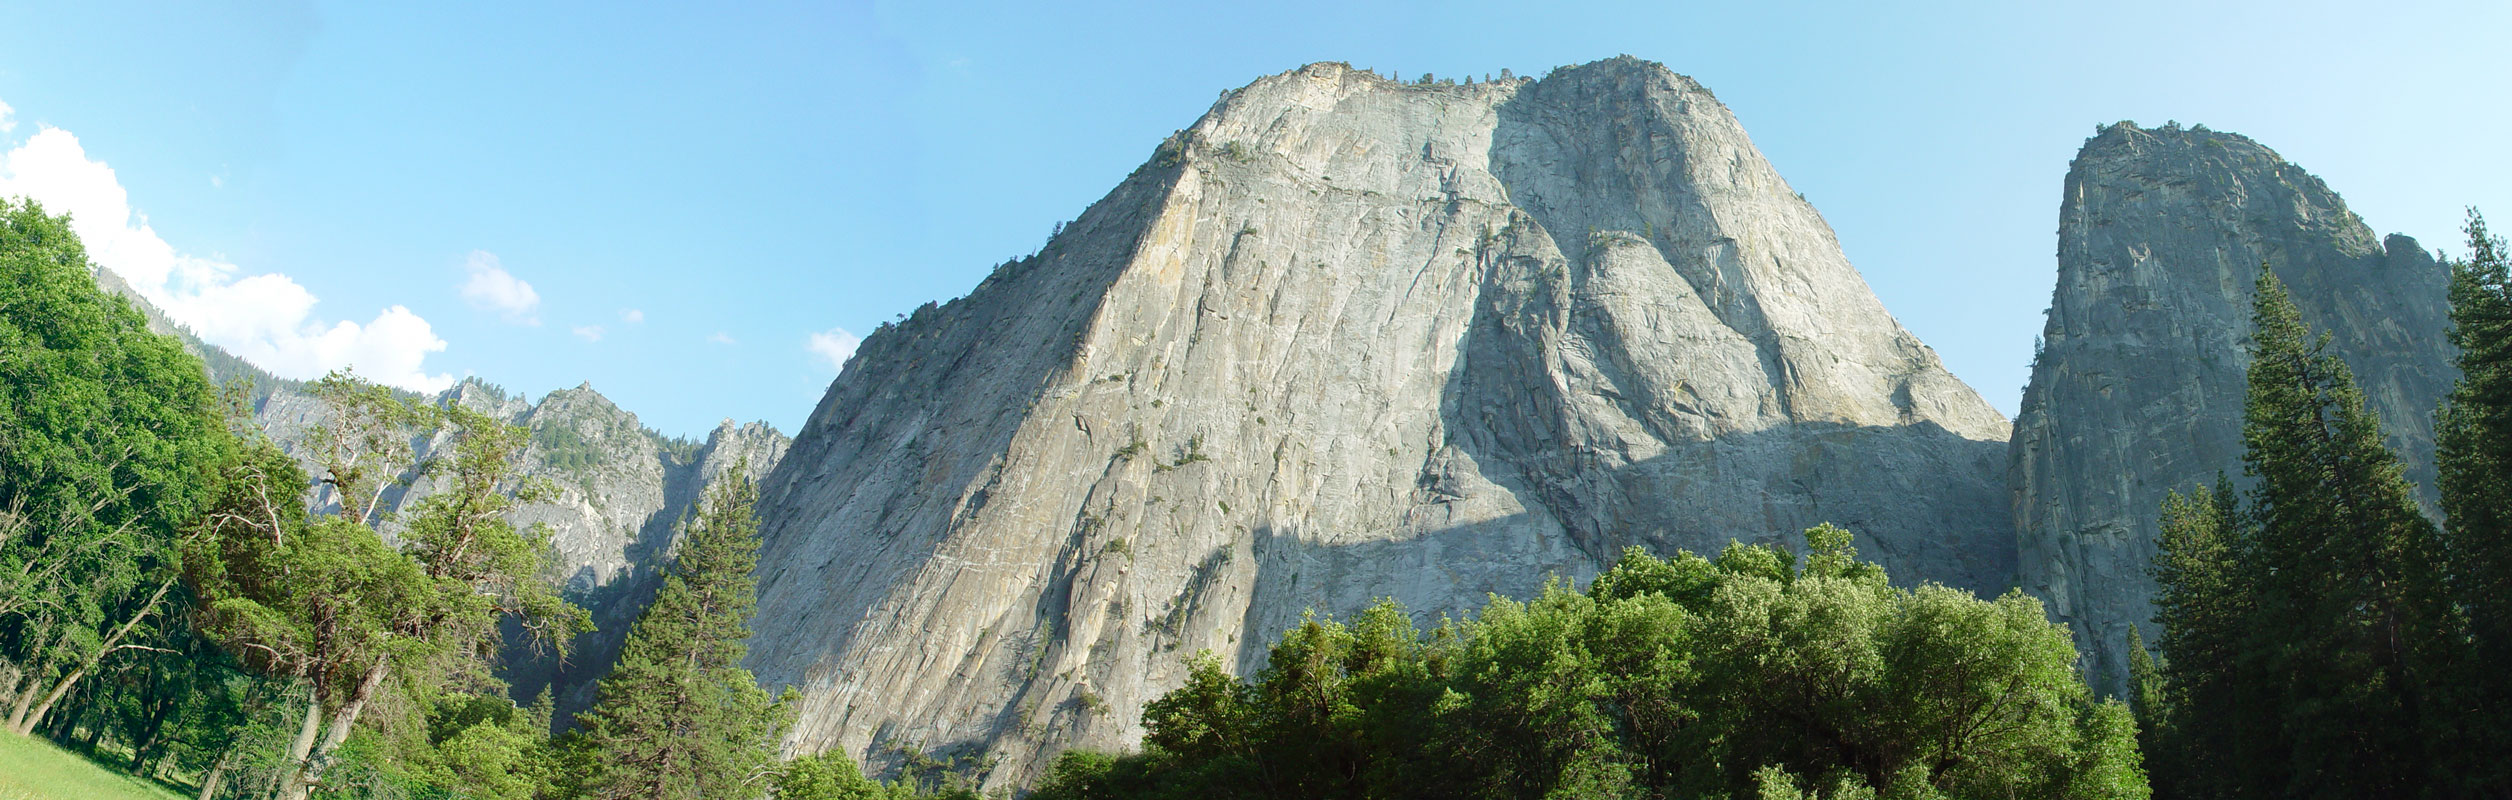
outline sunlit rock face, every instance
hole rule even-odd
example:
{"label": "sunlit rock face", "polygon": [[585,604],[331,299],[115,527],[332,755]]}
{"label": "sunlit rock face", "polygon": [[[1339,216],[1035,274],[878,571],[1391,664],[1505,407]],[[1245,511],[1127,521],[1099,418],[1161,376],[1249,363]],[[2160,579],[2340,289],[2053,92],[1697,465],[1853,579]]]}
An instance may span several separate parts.
{"label": "sunlit rock face", "polygon": [[802,692],[796,751],[842,748],[883,767],[904,750],[992,756],[992,784],[1017,783],[1066,746],[1119,747],[1139,741],[1142,707],[1181,680],[1187,655],[1209,649],[1243,672],[1259,666],[1269,639],[1311,609],[1339,615],[1386,596],[1425,616],[1474,610],[1492,593],[1525,597],[1551,576],[1585,578],[1628,546],[1713,552],[1731,540],[1784,541],[1825,520],[1856,529],[1862,550],[1907,580],[1932,579],[1994,593],[2012,581],[2015,543],[2003,480],[2008,424],[1888,314],[1844,257],[1828,225],[1758,154],[1733,115],[1699,84],[1653,64],[1622,57],[1527,80],[1404,85],[1337,64],[1311,65],[1234,90],[1032,256],[1005,264],[966,297],[926,309],[867,338],[764,485],[761,596],[751,661],[764,682]]}
{"label": "sunlit rock face", "polygon": [[2071,625],[2096,686],[2116,691],[2125,674],[2125,642],[2132,622],[2153,639],[2151,563],[2166,493],[2213,483],[2220,472],[2242,486],[2242,422],[2251,302],[2260,264],[2270,264],[2314,330],[2330,333],[2332,349],[2348,362],[2430,508],[2433,467],[2432,413],[2456,376],[2446,332],[2445,269],[2407,236],[2376,237],[2323,182],[2246,137],[2199,128],[2142,128],[2120,122],[2087,141],[2068,174],[2060,214],[2057,282],[2043,340],[2015,427],[2011,470],[2021,587],[2045,600],[2054,617]]}

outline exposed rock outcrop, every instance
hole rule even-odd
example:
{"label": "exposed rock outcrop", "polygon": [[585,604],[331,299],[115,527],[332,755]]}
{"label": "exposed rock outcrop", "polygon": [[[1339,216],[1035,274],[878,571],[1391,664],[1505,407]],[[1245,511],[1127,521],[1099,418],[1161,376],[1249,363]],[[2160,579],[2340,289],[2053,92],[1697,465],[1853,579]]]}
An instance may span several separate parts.
{"label": "exposed rock outcrop", "polygon": [[1629,545],[1714,551],[1732,538],[1773,542],[1824,520],[1849,526],[1895,574],[1996,592],[2012,579],[2014,538],[2001,481],[2008,424],[1889,316],[1844,257],[1824,220],[1762,159],[1730,112],[1698,84],[1657,65],[1623,57],[1524,81],[1404,85],[1336,64],[1311,65],[1234,91],[1031,257],[1005,264],[970,294],[868,336],[763,488],[761,599],[751,660],[763,681],[803,692],[797,751],[839,748],[891,764],[894,746],[992,755],[997,786],[1020,779],[1060,748],[1133,743],[1143,705],[1180,680],[1186,655],[1211,648],[1244,672],[1260,663],[1268,640],[1311,608],[1341,614],[1385,595],[1426,616],[1475,609],[1490,592],[1526,596],[1549,576],[1584,577]]}
{"label": "exposed rock outcrop", "polygon": [[[737,425],[727,419],[701,443],[668,437],[650,429],[587,385],[551,393],[535,404],[477,379],[465,379],[431,400],[440,405],[458,404],[530,430],[530,443],[520,459],[522,476],[547,482],[554,492],[542,501],[521,505],[507,516],[515,525],[548,525],[555,556],[551,579],[570,600],[590,610],[598,629],[579,638],[565,662],[522,646],[517,630],[503,670],[519,702],[529,702],[545,687],[553,691],[562,721],[591,704],[593,683],[608,671],[631,624],[653,594],[672,551],[677,524],[717,479],[739,468],[748,480],[761,480],[783,455],[790,440],[764,423]],[[172,321],[109,271],[98,271],[99,285],[132,300],[159,332],[175,336],[206,363],[214,382],[250,381],[256,422],[284,449],[300,453],[326,411],[301,382],[278,378],[196,337]],[[409,486],[386,492],[385,511],[396,511],[442,488],[442,482],[411,474]],[[443,434],[413,443],[418,458],[434,455],[451,440]],[[382,532],[391,537],[396,528],[388,522]]]}
{"label": "exposed rock outcrop", "polygon": [[2242,419],[2252,285],[2262,262],[2271,264],[2315,330],[2332,333],[2332,347],[2348,362],[2429,505],[2433,486],[2431,414],[2456,377],[2446,332],[2445,270],[2409,237],[2377,238],[2323,182],[2246,137],[2222,132],[2118,123],[2087,141],[2068,174],[2060,217],[2057,283],[2040,351],[2016,422],[2011,468],[2022,587],[2046,601],[2055,617],[2072,625],[2096,686],[2116,689],[2125,673],[2125,641],[2130,623],[2150,626],[2153,583],[2147,572],[2159,530],[2159,506],[2168,492],[2213,482],[2219,471],[2241,481]]}

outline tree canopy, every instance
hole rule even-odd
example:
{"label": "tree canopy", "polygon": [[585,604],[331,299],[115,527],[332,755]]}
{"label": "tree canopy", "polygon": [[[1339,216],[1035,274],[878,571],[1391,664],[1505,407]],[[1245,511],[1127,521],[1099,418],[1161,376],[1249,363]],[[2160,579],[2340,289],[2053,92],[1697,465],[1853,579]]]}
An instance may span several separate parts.
{"label": "tree canopy", "polygon": [[216,470],[231,449],[218,402],[199,363],[172,338],[152,332],[128,301],[100,290],[85,252],[64,217],[49,216],[33,201],[0,200],[0,647],[21,670],[8,717],[19,734],[31,729],[65,693],[109,655],[129,646],[172,589],[178,538],[212,490]]}
{"label": "tree canopy", "polygon": [[[2499,754],[2471,748],[2500,723],[2473,717],[2459,688],[2469,654],[2464,613],[2472,603],[2453,599],[2444,538],[2422,513],[2350,371],[2305,324],[2277,278],[2262,265],[2255,292],[2244,428],[2244,473],[2254,484],[2244,496],[2226,482],[2167,499],[2155,565],[2161,655],[2141,704],[2141,726],[2155,746],[2157,793],[2177,797],[2454,797],[2502,770]],[[2473,443],[2445,428],[2446,506],[2453,452],[2467,453]]]}
{"label": "tree canopy", "polygon": [[687,523],[676,559],[656,596],[630,630],[617,662],[599,683],[595,705],[580,718],[587,773],[583,797],[687,800],[758,795],[767,790],[775,747],[790,710],[770,698],[742,666],[755,598],[757,531],[755,487],[736,468],[709,493],[694,519]]}
{"label": "tree canopy", "polygon": [[2016,592],[1986,601],[1944,586],[1895,589],[1878,566],[1856,560],[1848,532],[1825,525],[1806,532],[1811,554],[1801,566],[1787,550],[1733,544],[1715,560],[1684,553],[1662,559],[1634,549],[1581,592],[1557,583],[1526,603],[1494,597],[1479,615],[1421,632],[1395,604],[1382,602],[1347,622],[1313,618],[1287,633],[1252,680],[1236,680],[1209,653],[1196,658],[1186,684],[1146,708],[1146,751],[1129,756],[1067,753],[1034,795],[1041,798],[1266,797],[1674,797],[2143,798],[2147,791],[2127,707],[2093,697],[2074,671],[2075,652],[2064,629],[2047,621],[2039,602]]}

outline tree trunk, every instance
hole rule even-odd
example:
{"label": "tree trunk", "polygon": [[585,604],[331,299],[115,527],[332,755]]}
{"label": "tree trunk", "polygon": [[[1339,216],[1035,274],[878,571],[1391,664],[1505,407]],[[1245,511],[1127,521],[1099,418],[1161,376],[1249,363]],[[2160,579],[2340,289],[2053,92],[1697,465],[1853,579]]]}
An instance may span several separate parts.
{"label": "tree trunk", "polygon": [[[377,663],[369,669],[349,699],[333,717],[319,744],[298,761],[298,769],[293,773],[281,795],[281,800],[305,800],[310,794],[311,788],[318,783],[331,755],[345,742],[363,708],[371,699],[388,673],[388,660],[378,659]],[[301,741],[312,733],[313,718],[309,716],[307,729],[300,733]]]}
{"label": "tree trunk", "polygon": [[[86,668],[82,666],[71,671],[53,687],[40,704],[20,717],[19,725],[14,732],[22,735],[31,733],[48,715],[54,704],[74,686],[85,674]],[[32,696],[33,692],[29,690],[28,696]]]}
{"label": "tree trunk", "polygon": [[11,705],[11,709],[6,725],[8,731],[22,735],[26,734],[31,726],[21,725],[27,715],[39,684],[37,673],[30,671],[23,687],[18,693]]}
{"label": "tree trunk", "polygon": [[[0,690],[0,706],[12,709],[18,707],[17,700],[32,690],[35,680],[33,673],[13,664],[8,666],[7,679],[4,690]],[[9,717],[0,717],[0,725],[6,725],[8,719],[14,719],[14,714]]]}
{"label": "tree trunk", "polygon": [[209,769],[201,776],[200,789],[196,800],[214,800],[223,784],[224,776],[240,748],[237,744],[231,742]]}
{"label": "tree trunk", "polygon": [[27,716],[17,721],[16,733],[26,734],[48,714],[55,703],[73,687],[88,671],[119,646],[120,641],[127,635],[154,610],[176,581],[178,574],[169,575],[141,607],[91,654],[82,665],[73,669],[51,689],[40,705]]}
{"label": "tree trunk", "polygon": [[310,767],[309,761],[313,747],[322,728],[321,699],[317,696],[308,699],[308,707],[299,732],[291,744],[288,763],[293,765],[284,777],[277,793],[278,800],[305,800],[310,793],[311,783],[306,774]]}
{"label": "tree trunk", "polygon": [[[85,737],[82,743],[85,752],[92,757],[96,754],[104,732],[104,725],[101,720],[96,720],[84,730]],[[78,732],[76,715],[67,715],[60,721],[65,732]]]}
{"label": "tree trunk", "polygon": [[177,699],[163,698],[156,702],[141,730],[135,732],[131,743],[132,755],[131,771],[136,774],[147,774],[144,769],[149,766],[151,751],[159,746],[165,723],[179,703]]}
{"label": "tree trunk", "polygon": [[31,675],[14,663],[0,663],[0,704],[11,704],[26,686],[32,683]]}

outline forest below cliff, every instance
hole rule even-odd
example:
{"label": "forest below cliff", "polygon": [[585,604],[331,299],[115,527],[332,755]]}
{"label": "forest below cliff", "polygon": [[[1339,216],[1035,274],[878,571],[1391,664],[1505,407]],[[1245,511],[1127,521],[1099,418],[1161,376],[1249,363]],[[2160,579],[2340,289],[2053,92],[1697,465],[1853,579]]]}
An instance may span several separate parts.
{"label": "forest below cliff", "polygon": [[[2251,489],[2195,487],[2166,506],[2156,651],[2131,645],[2135,679],[2124,703],[2089,690],[2068,633],[2021,591],[1986,599],[1942,586],[1897,587],[1834,526],[1810,529],[1798,549],[1735,544],[1714,556],[1632,551],[1585,586],[1563,583],[1424,629],[1393,603],[1280,631],[1262,669],[1243,679],[1196,655],[1186,684],[1149,705],[1140,753],[1068,752],[1028,792],[1037,797],[2067,797],[2498,796],[2512,787],[2499,721],[2512,707],[2512,633],[2512,344],[2512,298],[2502,246],[2472,214],[2468,257],[2452,262],[2453,331],[2462,377],[2437,424],[2442,525],[2421,512],[2350,375],[2264,273],[2257,293],[2240,473]],[[0,207],[0,679],[9,731],[200,797],[789,798],[972,796],[987,764],[903,750],[887,780],[868,779],[845,751],[789,758],[783,747],[795,700],[770,694],[743,666],[755,593],[758,518],[746,480],[719,486],[682,525],[676,558],[585,713],[561,727],[549,697],[516,702],[498,671],[510,639],[563,650],[590,617],[548,582],[548,533],[510,523],[503,512],[543,490],[520,476],[521,429],[454,404],[436,405],[340,373],[313,384],[328,420],[304,449],[283,450],[238,410],[250,387],[211,385],[199,359],[95,284],[94,268],[62,219],[16,201]],[[378,497],[420,474],[452,487],[395,513],[390,537]],[[450,441],[421,461],[413,441]]]}

